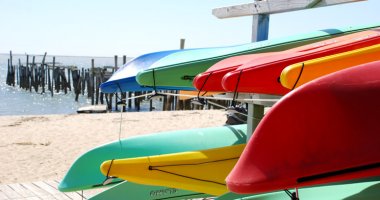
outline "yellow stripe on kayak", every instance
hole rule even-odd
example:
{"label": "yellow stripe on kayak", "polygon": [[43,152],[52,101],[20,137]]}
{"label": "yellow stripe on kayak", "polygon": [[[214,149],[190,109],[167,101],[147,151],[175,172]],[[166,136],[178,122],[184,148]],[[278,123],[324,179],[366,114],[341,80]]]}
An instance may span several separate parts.
{"label": "yellow stripe on kayak", "polygon": [[310,60],[303,62],[291,65],[285,68],[282,72],[280,78],[281,84],[285,87],[289,89],[293,89],[319,77],[341,70],[347,68],[366,63],[375,61],[380,60],[380,44],[375,45],[359,49],[333,55]]}
{"label": "yellow stripe on kayak", "polygon": [[205,150],[160,155],[154,156],[133,158],[129,159],[121,159],[110,161],[105,161],[101,166],[101,171],[104,175],[113,176],[132,182],[141,184],[163,186],[194,191],[214,195],[220,195],[228,192],[225,181],[225,179],[236,163],[240,156],[245,146],[245,144]]}

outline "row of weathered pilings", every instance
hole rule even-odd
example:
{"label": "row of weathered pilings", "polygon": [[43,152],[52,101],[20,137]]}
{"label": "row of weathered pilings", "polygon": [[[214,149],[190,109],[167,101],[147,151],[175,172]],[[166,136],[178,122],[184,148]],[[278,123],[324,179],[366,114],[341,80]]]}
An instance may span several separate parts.
{"label": "row of weathered pilings", "polygon": [[[47,53],[43,54],[41,62],[36,62],[36,56],[27,55],[24,64],[19,58],[16,66],[13,62],[13,56],[11,51],[8,61],[8,68],[6,82],[8,85],[17,86],[27,91],[39,93],[43,94],[48,93],[53,97],[57,93],[64,93],[73,92],[75,97],[75,101],[78,101],[80,94],[91,100],[92,105],[106,104],[109,111],[118,110],[118,102],[122,99],[129,97],[142,95],[148,93],[139,91],[133,92],[109,94],[103,94],[99,89],[100,84],[108,80],[111,76],[118,68],[118,56],[114,56],[114,66],[109,66],[95,67],[95,59],[91,59],[91,67],[87,68],[80,68],[76,66],[61,65],[54,56],[49,63],[46,59]],[[202,109],[202,106],[191,104],[189,100],[181,100],[177,97],[171,96],[164,96],[158,100],[163,104],[162,110],[183,110]],[[138,98],[131,100],[130,98],[122,107],[123,111],[130,110],[134,110],[138,111],[141,109],[140,105],[141,101],[149,101],[149,111],[154,110],[153,103],[154,100],[146,98]],[[127,63],[127,57],[123,55],[123,64]],[[219,101],[218,103],[224,105],[228,105],[228,102]],[[175,93],[175,91],[166,91],[164,92]]]}

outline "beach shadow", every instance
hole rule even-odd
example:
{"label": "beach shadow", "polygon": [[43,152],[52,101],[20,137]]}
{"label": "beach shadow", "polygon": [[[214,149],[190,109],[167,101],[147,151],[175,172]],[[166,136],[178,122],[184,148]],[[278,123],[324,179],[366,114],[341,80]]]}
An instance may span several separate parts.
{"label": "beach shadow", "polygon": [[371,200],[380,198],[380,183],[373,185],[365,189],[360,192],[349,197],[342,199],[345,200]]}
{"label": "beach shadow", "polygon": [[224,126],[230,129],[236,136],[237,140],[234,144],[245,144],[247,139],[247,138],[246,134],[242,131],[234,128],[235,127],[230,126],[226,125],[228,126]]}

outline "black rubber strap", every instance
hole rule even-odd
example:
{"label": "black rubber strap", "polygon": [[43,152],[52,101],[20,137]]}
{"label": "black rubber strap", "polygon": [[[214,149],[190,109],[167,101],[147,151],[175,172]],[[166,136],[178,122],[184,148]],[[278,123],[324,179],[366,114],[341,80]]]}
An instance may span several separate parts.
{"label": "black rubber strap", "polygon": [[294,90],[295,88],[298,83],[298,81],[299,81],[303,71],[304,67],[304,63],[302,63],[302,66],[299,74],[295,83],[294,84],[294,85],[291,90]]}
{"label": "black rubber strap", "polygon": [[232,107],[235,107],[236,105],[236,100],[238,96],[238,95],[237,91],[241,76],[243,70],[240,70],[237,82],[235,87],[232,103]]}
{"label": "black rubber strap", "polygon": [[214,163],[226,161],[231,160],[236,160],[240,158],[238,157],[233,157],[235,158],[231,158],[225,159],[217,160],[205,162],[190,164],[185,164],[171,165],[153,166],[149,166],[149,170],[154,170],[169,174],[181,177],[190,179],[199,181],[212,183],[225,186],[227,184],[223,183],[220,183],[215,181],[203,179],[193,177],[180,174],[164,170],[158,168],[163,167],[183,166],[200,165],[203,164]]}

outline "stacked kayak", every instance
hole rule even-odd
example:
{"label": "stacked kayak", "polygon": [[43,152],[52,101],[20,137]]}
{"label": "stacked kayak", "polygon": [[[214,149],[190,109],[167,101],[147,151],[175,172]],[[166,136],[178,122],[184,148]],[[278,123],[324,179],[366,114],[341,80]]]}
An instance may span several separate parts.
{"label": "stacked kayak", "polygon": [[116,199],[139,200],[137,199],[148,200],[166,199],[175,200],[187,199],[200,198],[204,198],[210,196],[206,194],[183,190],[180,190],[175,188],[171,188],[160,186],[154,186],[138,184],[130,182],[125,181],[98,194],[90,198],[90,200],[105,200],[109,199],[111,200]]}
{"label": "stacked kayak", "polygon": [[105,175],[118,177],[135,183],[151,185],[164,186],[182,189],[213,195],[221,195],[228,192],[225,182],[225,179],[238,159],[245,146],[244,144],[204,150],[152,156],[132,158],[128,159],[118,159],[104,162],[101,166],[101,172]]}
{"label": "stacked kayak", "polygon": [[[299,199],[304,200],[362,200],[368,200],[377,199],[380,195],[380,182],[373,180],[371,181],[355,183],[348,183],[336,185],[321,186],[315,187],[304,188],[298,189],[298,193]],[[216,200],[280,200],[289,200],[292,198],[284,191],[275,192],[267,193],[252,195],[243,195],[239,194],[229,193],[220,197],[216,198]],[[295,193],[294,189],[289,191],[294,194]]]}
{"label": "stacked kayak", "polygon": [[[114,73],[109,80],[101,84],[100,88],[103,93],[113,93],[117,92],[136,91],[150,91],[154,88],[144,87],[140,86],[136,81],[136,74],[140,71],[147,69],[154,63],[164,57],[182,50],[172,50],[170,51],[164,51],[152,53],[145,54],[138,57],[132,60],[125,64]],[[166,89],[165,87],[161,89]]]}
{"label": "stacked kayak", "polygon": [[365,30],[377,27],[380,25],[371,25],[369,26],[352,27],[340,29],[329,29],[290,37],[259,42],[236,46],[219,48],[197,49],[181,52],[176,52],[166,56],[153,64],[148,69],[139,72],[136,76],[136,80],[140,85],[149,87],[158,86],[171,87],[169,86],[184,87],[193,87],[193,78],[200,73],[204,72],[213,65],[218,62],[229,57],[255,53],[261,53],[277,51],[281,51],[299,46],[326,39]]}
{"label": "stacked kayak", "polygon": [[[181,152],[186,151],[194,151],[228,146],[246,143],[246,125],[237,125],[235,126],[229,126],[210,128],[185,130],[159,133],[147,135],[138,136],[125,139],[100,146],[93,149],[80,156],[73,164],[59,185],[59,190],[65,192],[89,189],[101,187],[106,178],[99,169],[100,166],[104,161],[112,159],[131,158]],[[119,183],[123,180],[117,178],[106,185],[110,185]]]}
{"label": "stacked kayak", "polygon": [[245,55],[237,56],[230,57],[220,61],[213,65],[206,71],[197,75],[193,80],[193,84],[196,89],[200,91],[215,91],[224,92],[224,88],[222,86],[221,81],[225,74],[236,69],[244,64],[249,61],[267,56],[276,54],[276,52],[271,53],[261,53]]}
{"label": "stacked kayak", "polygon": [[[379,25],[342,29],[336,29],[316,32],[280,39],[227,47],[164,51],[142,55],[125,64],[106,82],[101,85],[102,92],[107,93],[134,91],[169,90],[193,90],[219,92],[237,92],[285,95],[264,117],[246,147],[246,125],[230,126],[167,132],[133,137],[117,141],[97,147],[80,156],[73,164],[59,186],[59,190],[66,192],[109,186],[114,186],[90,199],[182,199],[221,196],[216,199],[268,199],[289,198],[290,193],[273,191],[301,188],[297,193],[307,199],[354,199],[375,197],[379,193],[373,190],[379,188],[380,158],[377,153],[380,149],[378,134],[380,130],[376,123],[380,110],[376,104],[380,99],[380,62],[371,62],[380,60],[380,28],[374,29]],[[332,195],[325,195],[332,191],[337,191]]]}
{"label": "stacked kayak", "polygon": [[294,64],[287,67],[283,70],[280,77],[280,81],[283,86],[289,89],[293,89],[298,87],[312,80],[325,75],[347,68],[366,63],[375,61],[380,60],[380,44],[372,46],[351,51],[333,55],[315,59],[306,61],[301,63]]}
{"label": "stacked kayak", "polygon": [[377,105],[380,101],[380,61],[350,68],[327,75],[303,85],[282,98],[265,116],[253,134],[242,155],[236,165],[227,178],[227,184],[230,191],[241,193],[258,193],[323,184],[327,184],[376,177],[380,176],[380,144],[380,126],[378,126],[378,116],[380,116],[380,109]]}
{"label": "stacked kayak", "polygon": [[233,71],[228,73],[223,77],[222,84],[226,92],[231,92],[257,93],[279,95],[284,95],[291,90],[282,86],[279,81],[282,70],[289,65],[308,60],[345,52],[378,44],[380,43],[380,28],[351,34],[300,47],[294,49],[269,56],[265,56],[261,58],[255,59],[246,63],[242,66]]}

